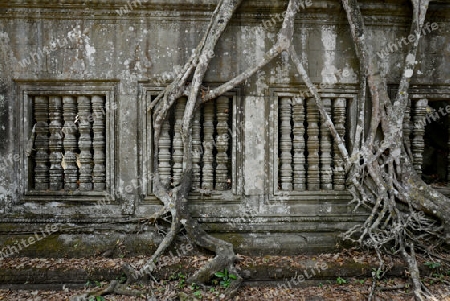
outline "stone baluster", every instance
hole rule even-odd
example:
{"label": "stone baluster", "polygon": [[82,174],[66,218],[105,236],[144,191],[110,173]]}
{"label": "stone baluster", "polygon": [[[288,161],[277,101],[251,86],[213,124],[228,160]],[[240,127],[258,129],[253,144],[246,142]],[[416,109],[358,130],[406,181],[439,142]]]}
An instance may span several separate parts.
{"label": "stone baluster", "polygon": [[183,154],[184,156],[183,147],[183,143],[181,133],[183,122],[184,112],[187,100],[187,97],[182,97],[177,100],[175,107],[175,121],[173,141],[173,153],[172,158],[174,163],[173,168],[173,185],[175,186],[179,185],[183,169]]}
{"label": "stone baluster", "polygon": [[158,163],[159,175],[161,183],[164,187],[169,187],[171,180],[171,154],[170,150],[171,146],[171,140],[169,132],[170,130],[170,124],[167,118],[162,124],[159,140],[158,157]]}
{"label": "stone baluster", "polygon": [[281,120],[279,145],[280,153],[280,174],[281,190],[292,190],[292,173],[293,175],[292,166],[292,156],[291,151],[292,151],[291,128],[291,99],[283,96],[280,100],[280,120]]}
{"label": "stone baluster", "polygon": [[222,96],[216,100],[216,113],[217,119],[216,132],[217,130],[216,142],[217,154],[216,159],[217,163],[216,172],[216,190],[224,190],[228,189],[228,164],[229,160],[227,152],[229,144],[228,129],[229,102],[229,98]]}
{"label": "stone baluster", "polygon": [[77,140],[76,136],[78,131],[78,127],[75,123],[76,113],[76,105],[75,98],[71,96],[63,96],[63,106],[64,128],[63,126],[64,138],[63,144],[65,153],[64,156],[65,165],[64,172],[64,189],[69,190],[77,190],[78,168],[76,162],[76,157],[75,153],[77,148]]}
{"label": "stone baluster", "polygon": [[319,112],[315,103],[314,98],[307,98],[307,113],[306,117],[307,121],[307,149],[308,153],[307,162],[308,166],[307,175],[307,188],[311,191],[315,191],[320,189],[320,181],[319,158],[319,128],[318,124],[319,118]]}
{"label": "stone baluster", "polygon": [[193,173],[192,186],[194,190],[201,188],[201,168],[200,166],[202,154],[201,137],[200,113],[201,111],[197,110],[194,114],[192,126],[192,147],[193,151],[192,158],[193,168],[192,166]]}
{"label": "stone baluster", "polygon": [[34,103],[34,111],[36,123],[35,128],[36,135],[35,142],[36,155],[35,162],[35,167],[34,171],[35,175],[35,190],[47,190],[49,187],[49,166],[48,168],[49,157],[48,153],[49,149],[49,140],[48,136],[49,132],[49,127],[48,123],[49,113],[48,109],[49,107],[49,102],[47,97],[36,96]]}
{"label": "stone baluster", "polygon": [[294,156],[293,189],[295,190],[302,191],[306,189],[305,154],[304,156],[305,148],[305,141],[304,137],[305,131],[305,117],[304,98],[293,98],[293,136],[294,134],[293,143]]}
{"label": "stone baluster", "polygon": [[204,107],[204,116],[203,129],[204,137],[203,146],[204,152],[203,159],[202,182],[202,189],[213,189],[214,174],[213,171],[213,164],[214,158],[213,158],[214,136],[213,138],[214,130],[214,126],[213,122],[214,116],[214,102],[207,102]]}
{"label": "stone baluster", "polygon": [[[345,138],[346,129],[345,127],[346,117],[346,98],[337,98],[334,103],[334,119],[333,121],[336,129],[343,142]],[[345,189],[345,171],[343,167],[343,161],[339,149],[335,143],[334,146],[334,174],[333,172],[334,180],[334,190],[338,190],[341,191]]]}
{"label": "stone baluster", "polygon": [[424,119],[426,114],[426,110],[428,103],[428,99],[421,99],[416,102],[414,109],[413,118],[413,125],[414,123],[413,132],[412,150],[413,156],[413,164],[416,171],[418,175],[422,175],[422,163],[423,159],[422,154],[424,150],[425,146],[424,140],[425,128],[425,124]]}
{"label": "stone baluster", "polygon": [[93,158],[94,162],[93,174],[94,190],[97,191],[101,191],[105,190],[106,186],[106,165],[105,167],[106,159],[105,148],[106,144],[105,129],[105,113],[104,100],[102,96],[94,95],[92,98],[92,103],[93,117],[94,121],[92,126],[94,135],[93,140],[93,144],[94,154]]}
{"label": "stone baluster", "polygon": [[92,130],[91,122],[93,118],[91,114],[91,102],[89,98],[85,96],[78,96],[77,99],[78,108],[79,124],[79,131],[80,135],[78,143],[78,146],[80,150],[79,160],[80,162],[79,189],[85,191],[92,190],[93,186],[92,179],[92,157],[91,148],[92,144],[91,135],[91,128]]}
{"label": "stone baluster", "polygon": [[49,178],[49,184],[50,190],[61,190],[63,187],[63,169],[61,165],[62,161],[62,131],[61,133],[62,125],[62,100],[60,96],[49,96],[49,117],[50,121],[49,128],[50,133],[49,144],[50,155],[49,158],[50,163]]}
{"label": "stone baluster", "polygon": [[[330,131],[328,127],[325,123],[325,121],[321,116],[320,137],[320,147],[321,151],[320,160],[321,166],[320,171],[321,185],[321,189],[326,190],[333,190],[332,179],[332,171],[331,166],[332,160],[331,151],[332,147],[331,140],[331,135]],[[322,98],[323,106],[327,113],[331,117],[331,98]]]}

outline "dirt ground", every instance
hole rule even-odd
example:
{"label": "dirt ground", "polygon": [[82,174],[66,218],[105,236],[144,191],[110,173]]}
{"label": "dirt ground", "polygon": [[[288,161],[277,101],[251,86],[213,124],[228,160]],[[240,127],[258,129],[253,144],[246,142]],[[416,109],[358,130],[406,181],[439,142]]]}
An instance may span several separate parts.
{"label": "dirt ground", "polygon": [[[370,280],[361,285],[362,279],[348,279],[346,284],[324,284],[316,287],[298,288],[288,289],[273,287],[251,287],[245,286],[241,287],[237,295],[231,300],[287,300],[310,301],[352,301],[367,300],[370,288]],[[160,285],[154,289],[157,300],[225,300],[219,289],[213,293],[208,290],[193,290],[191,287],[180,290],[175,283],[171,283]],[[71,290],[67,289],[60,291],[34,291],[20,290],[16,291],[8,290],[0,290],[0,300],[16,300],[51,301],[70,300],[71,296],[81,295],[89,289]],[[414,300],[408,288],[379,291],[375,300],[404,301]],[[436,284],[431,287],[437,300],[442,301],[450,301],[450,286],[442,284]],[[125,301],[132,300],[147,300],[147,297],[136,297],[126,296],[108,295],[101,298],[91,300],[121,300]],[[383,284],[386,288],[400,286],[404,286],[404,280],[400,279],[392,279]],[[180,299],[178,295],[180,291],[184,291],[186,295]],[[194,297],[194,292],[201,291],[201,293]]]}
{"label": "dirt ground", "polygon": [[[309,283],[307,287],[295,287],[295,282],[288,278],[282,279],[277,282],[260,281],[244,282],[237,294],[232,300],[260,300],[337,301],[352,301],[367,300],[372,287],[372,277],[335,277],[333,273],[328,279],[317,279]],[[226,300],[223,294],[227,282],[225,278],[217,277],[209,286],[187,285],[186,280],[191,271],[196,270],[211,258],[211,256],[194,256],[189,258],[188,264],[178,265],[181,269],[165,278],[155,279],[147,284],[135,284],[132,288],[144,292],[141,297],[112,295],[92,297],[88,300],[100,301],[105,300],[150,300],[150,290],[154,294],[157,300]],[[120,275],[121,267],[125,262],[138,268],[146,262],[146,257],[139,256],[128,258],[61,258],[55,259],[47,258],[6,258],[0,262],[0,271],[32,271],[36,269],[42,269],[48,271],[55,269],[66,271],[80,269],[88,271],[94,268],[112,269]],[[0,300],[8,300],[59,301],[63,300],[74,301],[75,296],[105,288],[109,282],[92,280],[86,281],[84,287],[76,289],[68,288],[62,283],[58,290],[22,290],[20,284],[18,289],[0,289]],[[422,274],[423,283],[435,297],[435,301],[450,301],[450,268],[443,262],[449,262],[450,254],[444,254],[441,261],[432,261],[428,258],[420,258],[420,262],[427,272]],[[404,301],[413,300],[410,283],[407,277],[392,277],[391,278],[381,277],[377,281],[375,301]],[[275,256],[253,257],[239,255],[236,267],[242,271],[249,267],[264,267],[272,270],[286,265],[291,269],[302,260],[310,257],[301,255],[295,256]],[[376,266],[376,256],[364,252],[352,251],[347,251],[343,253],[329,254],[323,254],[312,257],[315,261],[332,263],[363,262],[371,266]],[[402,270],[401,275],[407,276],[407,271]],[[7,285],[7,281],[3,280],[2,285]],[[228,283],[234,281],[228,277]],[[117,280],[124,281],[120,276]]]}

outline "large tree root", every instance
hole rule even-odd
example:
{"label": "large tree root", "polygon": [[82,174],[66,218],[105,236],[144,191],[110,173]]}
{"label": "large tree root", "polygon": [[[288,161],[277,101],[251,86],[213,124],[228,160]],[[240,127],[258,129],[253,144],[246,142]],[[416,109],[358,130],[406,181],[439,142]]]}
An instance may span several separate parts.
{"label": "large tree root", "polygon": [[[364,142],[356,146],[352,153],[365,160],[360,164],[351,164],[350,179],[355,188],[353,192],[358,204],[363,204],[371,208],[370,215],[363,225],[349,230],[343,237],[362,244],[373,247],[379,252],[385,249],[399,253],[407,264],[413,287],[414,298],[419,301],[430,295],[423,289],[415,253],[415,244],[424,245],[433,241],[442,241],[442,227],[430,218],[420,213],[425,212],[442,222],[448,228],[445,223],[449,216],[448,199],[430,188],[417,175],[411,163],[408,137],[403,137],[403,121],[405,109],[409,102],[408,96],[409,82],[414,70],[419,39],[408,47],[396,100],[389,100],[386,82],[380,74],[377,59],[372,48],[368,46],[365,40],[366,34],[363,18],[356,0],[342,0],[351,28],[356,50],[365,68],[364,72],[367,76],[372,102],[372,116],[369,131]],[[413,12],[410,34],[422,31],[429,0],[412,0]],[[384,143],[378,146],[376,142],[381,133]],[[354,241],[354,235],[360,236]],[[370,295],[371,299],[375,291]]]}
{"label": "large tree root", "polygon": [[[408,266],[416,300],[421,301],[426,294],[422,289],[421,281],[414,250],[414,244],[428,239],[441,240],[442,228],[429,218],[419,213],[424,212],[442,221],[447,229],[446,219],[450,216],[448,200],[425,184],[416,174],[408,156],[408,147],[403,144],[402,129],[403,116],[408,100],[409,79],[414,68],[418,42],[411,44],[408,49],[399,89],[395,101],[391,101],[388,96],[386,83],[380,74],[376,57],[365,41],[366,36],[364,22],[357,0],[342,0],[351,28],[357,54],[362,62],[362,76],[367,76],[367,82],[371,93],[372,111],[369,131],[365,138],[361,134],[362,130],[356,131],[354,148],[349,152],[324,109],[316,87],[311,82],[293,46],[290,47],[289,53],[300,74],[313,95],[321,116],[325,120],[346,167],[349,184],[353,186],[351,190],[356,204],[370,209],[369,217],[363,225],[356,226],[344,234],[344,238],[375,249],[379,255],[386,248],[393,248],[401,254]],[[410,32],[420,31],[423,25],[429,0],[412,0],[414,13]],[[360,110],[358,125],[364,125],[364,112]],[[375,282],[368,300],[375,298]],[[377,146],[377,138],[384,141],[383,145]],[[377,272],[381,274],[383,265],[381,261]],[[448,242],[450,235],[446,233]]]}
{"label": "large tree root", "polygon": [[243,280],[234,266],[234,263],[236,259],[232,244],[214,237],[206,233],[201,227],[198,222],[189,215],[185,215],[186,220],[184,221],[184,225],[191,239],[195,238],[195,242],[200,246],[216,253],[216,256],[197,271],[188,279],[188,283],[207,283],[213,277],[216,272],[226,269],[231,273],[235,275],[237,279],[231,282],[230,286],[226,289],[225,293],[228,298],[231,298],[237,291]]}

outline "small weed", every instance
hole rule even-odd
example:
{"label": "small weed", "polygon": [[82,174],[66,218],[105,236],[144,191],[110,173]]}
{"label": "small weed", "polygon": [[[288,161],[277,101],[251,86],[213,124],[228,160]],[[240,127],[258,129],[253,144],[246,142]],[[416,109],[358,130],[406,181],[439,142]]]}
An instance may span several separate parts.
{"label": "small weed", "polygon": [[186,286],[185,279],[180,279],[178,286],[180,288],[184,288]]}
{"label": "small weed", "polygon": [[122,273],[121,276],[120,276],[115,279],[119,281],[119,283],[123,284],[126,283],[127,279],[127,277],[125,273]]}
{"label": "small weed", "polygon": [[423,263],[429,268],[432,269],[436,269],[440,267],[441,267],[441,263],[439,262],[427,262]]}
{"label": "small weed", "polygon": [[90,280],[88,280],[85,285],[85,287],[94,286],[99,287],[99,288],[103,286],[104,285],[100,282],[95,280],[94,281]]}
{"label": "small weed", "polygon": [[432,273],[431,277],[435,278],[430,280],[430,284],[432,284],[436,281],[437,283],[441,283],[445,282],[445,275],[441,273]]}
{"label": "small weed", "polygon": [[226,269],[225,268],[223,272],[217,272],[216,271],[215,276],[221,279],[219,283],[220,283],[220,286],[224,288],[228,288],[232,281],[237,279],[236,275],[232,274],[229,274],[228,270]]}
{"label": "small weed", "polygon": [[381,269],[377,268],[379,269],[375,268],[372,268],[372,276],[375,277],[377,278],[375,279],[381,279]]}
{"label": "small weed", "polygon": [[199,285],[195,284],[197,283],[192,283],[191,285],[191,289],[194,290],[198,290],[200,288]]}
{"label": "small weed", "polygon": [[197,298],[202,299],[202,292],[199,290],[196,291],[192,294]]}
{"label": "small weed", "polygon": [[339,277],[336,279],[336,283],[340,285],[345,284],[348,282],[343,278]]}
{"label": "small weed", "polygon": [[179,272],[178,274],[174,273],[171,275],[170,275],[168,280],[171,281],[175,280],[179,280],[178,287],[180,288],[184,288],[186,285],[186,275],[182,274],[184,273]]}

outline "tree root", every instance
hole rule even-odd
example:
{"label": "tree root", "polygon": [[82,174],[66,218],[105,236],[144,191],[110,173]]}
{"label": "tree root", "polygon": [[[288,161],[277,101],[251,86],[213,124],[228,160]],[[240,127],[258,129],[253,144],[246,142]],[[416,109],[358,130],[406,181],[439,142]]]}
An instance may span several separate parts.
{"label": "tree root", "polygon": [[198,222],[187,214],[187,204],[184,205],[181,210],[184,220],[184,225],[190,238],[198,245],[203,248],[207,249],[216,253],[215,257],[204,265],[190,277],[187,280],[188,283],[207,283],[213,277],[215,273],[227,269],[231,273],[235,275],[237,279],[231,282],[225,293],[228,299],[235,295],[243,280],[234,266],[234,263],[237,258],[234,252],[232,244],[207,234],[200,226]]}

